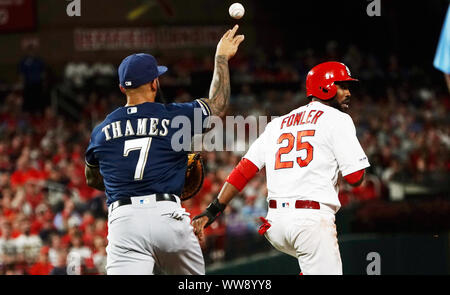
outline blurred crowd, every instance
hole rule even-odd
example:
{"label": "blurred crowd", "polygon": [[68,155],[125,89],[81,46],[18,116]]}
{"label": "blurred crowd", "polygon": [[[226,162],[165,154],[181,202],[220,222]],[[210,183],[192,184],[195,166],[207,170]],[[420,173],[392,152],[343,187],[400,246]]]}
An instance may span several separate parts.
{"label": "blurred crowd", "polygon": [[[93,127],[111,111],[125,102],[117,88],[116,65],[105,63],[90,64],[80,61],[69,62],[59,80],[53,84],[45,83],[45,74],[40,82],[36,76],[36,68],[44,74],[46,65],[42,61],[34,65],[32,90],[27,88],[30,72],[26,65],[21,67],[22,86],[9,88],[0,92],[0,274],[105,274],[107,235],[107,211],[104,194],[86,185],[84,175],[84,153]],[[341,183],[339,195],[343,208],[374,199],[389,199],[389,186],[392,182],[421,184],[425,187],[446,187],[449,179],[450,161],[449,157],[450,139],[449,118],[450,98],[443,81],[432,79],[426,67],[405,64],[394,54],[381,58],[352,45],[342,49],[334,42],[329,42],[323,51],[310,49],[287,53],[279,48],[269,53],[262,51],[238,54],[230,63],[232,87],[229,115],[280,116],[309,101],[305,96],[305,76],[309,69],[324,60],[340,60],[347,64],[355,77],[362,81],[352,92],[353,96],[350,113],[356,125],[358,137],[371,163],[366,180],[359,188],[353,188]],[[234,250],[245,248],[244,242],[260,242],[257,232],[260,216],[265,216],[267,210],[265,176],[264,169],[247,186],[206,233],[208,237],[204,251],[207,263],[232,259],[227,247],[232,241]],[[211,56],[199,56],[186,52],[176,57],[158,56],[159,63],[169,66],[169,71],[160,81],[165,97],[173,97],[175,101],[187,101],[207,95],[214,63]],[[203,211],[217,195],[228,174],[239,161],[242,154],[230,152],[204,152],[206,175],[203,187],[196,197],[183,203],[192,217]],[[72,99],[78,115],[70,117],[61,105],[49,98],[52,93],[61,94]],[[249,250],[253,252],[267,249],[262,246]],[[33,96],[33,90],[39,89],[39,98]],[[235,256],[250,254],[243,251]]]}

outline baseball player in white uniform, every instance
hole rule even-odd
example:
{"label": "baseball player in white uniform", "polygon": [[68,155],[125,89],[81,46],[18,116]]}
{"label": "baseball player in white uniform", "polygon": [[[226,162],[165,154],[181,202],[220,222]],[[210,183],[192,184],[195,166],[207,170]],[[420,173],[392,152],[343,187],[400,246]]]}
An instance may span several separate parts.
{"label": "baseball player in white uniform", "polygon": [[193,218],[194,230],[200,241],[204,239],[203,228],[209,226],[237,193],[241,191],[259,170],[265,166],[268,192],[268,213],[266,218],[261,217],[263,224],[259,230],[276,249],[297,258],[303,275],[316,275],[321,274],[338,275],[343,274],[335,222],[335,213],[341,208],[338,196],[338,177],[339,171],[349,184],[356,186],[363,182],[365,168],[371,166],[356,136],[355,126],[351,118],[345,111],[349,108],[350,96],[349,84],[357,80],[352,78],[348,67],[338,62],[326,62],[316,66],[308,73],[306,82],[307,94],[311,102],[275,119],[267,125],[265,130],[251,146],[246,154],[228,177],[218,196],[203,213]]}

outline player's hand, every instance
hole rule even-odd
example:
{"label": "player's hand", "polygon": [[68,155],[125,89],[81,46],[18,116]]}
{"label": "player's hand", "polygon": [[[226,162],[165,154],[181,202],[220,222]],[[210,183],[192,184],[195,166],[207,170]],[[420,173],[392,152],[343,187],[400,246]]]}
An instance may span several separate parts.
{"label": "player's hand", "polygon": [[240,26],[236,25],[234,27],[226,32],[220,40],[217,46],[216,53],[216,57],[219,56],[225,56],[228,60],[234,56],[235,55],[240,44],[245,38],[245,36],[243,35],[235,35],[239,27]]}
{"label": "player's hand", "polygon": [[203,216],[199,218],[193,220],[192,223],[194,230],[194,232],[198,239],[201,245],[204,243],[204,228],[206,224],[209,220],[207,216]]}

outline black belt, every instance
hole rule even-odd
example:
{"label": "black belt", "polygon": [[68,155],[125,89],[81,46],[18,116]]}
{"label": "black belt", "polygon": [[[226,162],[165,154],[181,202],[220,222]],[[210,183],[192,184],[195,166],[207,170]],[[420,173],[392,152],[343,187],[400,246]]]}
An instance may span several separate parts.
{"label": "black belt", "polygon": [[[120,199],[110,204],[110,208],[109,213],[121,206],[125,205],[129,205],[132,203],[131,198],[132,197],[127,197],[129,198]],[[168,193],[163,194],[159,193],[158,194],[154,194],[155,196],[156,201],[168,201],[177,202],[177,200],[176,195],[172,194],[166,194]]]}

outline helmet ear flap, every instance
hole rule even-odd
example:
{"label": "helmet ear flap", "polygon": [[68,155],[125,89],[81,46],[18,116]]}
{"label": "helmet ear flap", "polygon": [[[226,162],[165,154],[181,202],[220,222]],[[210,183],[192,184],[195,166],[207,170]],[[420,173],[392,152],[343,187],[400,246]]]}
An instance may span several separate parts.
{"label": "helmet ear flap", "polygon": [[324,100],[328,100],[332,98],[336,95],[337,91],[337,88],[334,82],[324,86],[319,86],[319,88],[321,92],[321,97],[318,97]]}

